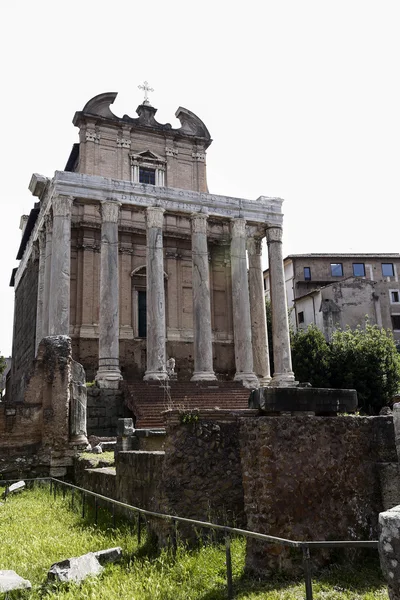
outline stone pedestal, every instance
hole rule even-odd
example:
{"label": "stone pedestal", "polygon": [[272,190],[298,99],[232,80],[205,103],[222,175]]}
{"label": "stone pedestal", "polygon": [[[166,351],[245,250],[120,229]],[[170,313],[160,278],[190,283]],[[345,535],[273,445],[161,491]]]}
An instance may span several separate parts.
{"label": "stone pedestal", "polygon": [[118,222],[120,203],[110,201],[106,201],[101,204],[102,223],[101,236],[100,281],[99,342],[99,368],[96,376],[96,380],[100,388],[117,389],[122,378],[119,366],[119,285],[118,262]]}
{"label": "stone pedestal", "polygon": [[192,254],[193,274],[192,278],[193,292],[193,316],[194,338],[194,373],[190,381],[215,381],[216,377],[213,368],[212,343],[211,316],[210,295],[209,268],[207,238],[207,215],[199,213],[194,213],[191,218],[192,230]]}
{"label": "stone pedestal", "polygon": [[49,299],[49,335],[69,335],[70,313],[70,257],[71,235],[71,211],[73,198],[64,196],[57,196],[52,199],[53,219],[52,247],[51,268]]}
{"label": "stone pedestal", "polygon": [[274,226],[266,229],[267,238],[269,263],[271,304],[272,308],[272,325],[274,360],[274,373],[270,385],[279,387],[283,387],[295,385],[295,380],[292,368],[288,317],[282,249],[282,227]]}
{"label": "stone pedestal", "polygon": [[87,435],[87,390],[86,385],[85,372],[81,364],[71,360],[70,406],[70,441],[73,446],[84,446],[88,444]]}
{"label": "stone pedestal", "polygon": [[245,387],[254,388],[258,387],[258,380],[253,371],[253,356],[251,334],[250,306],[246,256],[246,223],[245,219],[239,218],[232,221],[231,256],[232,289],[233,324],[236,372],[234,379],[236,381],[241,381]]}
{"label": "stone pedestal", "polygon": [[261,239],[249,238],[247,242],[249,269],[249,286],[252,342],[254,371],[259,380],[260,385],[264,386],[268,385],[271,379],[270,372],[268,340],[263,277],[262,260]]}
{"label": "stone pedestal", "polygon": [[147,369],[144,377],[146,381],[167,379],[166,364],[166,351],[165,347],[166,339],[165,304],[163,253],[163,219],[164,209],[156,207],[147,207],[147,214]]}

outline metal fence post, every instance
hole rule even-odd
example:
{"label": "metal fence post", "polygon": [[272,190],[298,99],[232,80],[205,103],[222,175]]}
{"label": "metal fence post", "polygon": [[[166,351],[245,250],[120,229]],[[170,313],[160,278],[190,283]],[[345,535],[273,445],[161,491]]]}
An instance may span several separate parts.
{"label": "metal fence post", "polygon": [[233,600],[234,597],[233,592],[232,564],[231,553],[231,541],[229,535],[225,533],[225,541],[226,563],[227,589],[228,595],[228,600]]}
{"label": "metal fence post", "polygon": [[71,496],[71,510],[74,510],[74,499],[75,489],[72,489]]}
{"label": "metal fence post", "polygon": [[313,600],[312,580],[311,575],[311,568],[310,551],[309,547],[304,546],[302,547],[303,557],[303,563],[305,583],[306,596],[306,600]]}
{"label": "metal fence post", "polygon": [[50,489],[49,491],[50,495],[52,494],[52,490],[53,482],[51,478],[50,480]]}
{"label": "metal fence post", "polygon": [[112,526],[115,530],[116,524],[116,520],[115,505],[116,504],[112,503]]}
{"label": "metal fence post", "polygon": [[97,526],[98,522],[98,504],[97,497],[95,497],[95,523]]}
{"label": "metal fence post", "polygon": [[176,556],[177,548],[177,527],[176,520],[172,518],[172,526],[171,541],[171,545],[172,553],[174,557]]}
{"label": "metal fence post", "polygon": [[82,494],[82,518],[86,517],[85,516],[85,496],[86,496],[84,492]]}
{"label": "metal fence post", "polygon": [[55,481],[54,483],[54,499],[56,499],[57,489],[57,485]]}
{"label": "metal fence post", "polygon": [[138,514],[137,527],[137,541],[139,547],[141,543],[141,528],[142,524],[140,511]]}

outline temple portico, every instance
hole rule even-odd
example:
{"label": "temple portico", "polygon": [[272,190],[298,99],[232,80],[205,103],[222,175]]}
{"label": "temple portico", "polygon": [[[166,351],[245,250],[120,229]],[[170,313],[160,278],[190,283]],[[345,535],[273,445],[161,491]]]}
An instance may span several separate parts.
{"label": "temple portico", "polygon": [[[212,140],[203,122],[187,109],[179,108],[176,113],[182,127],[174,129],[155,120],[156,109],[146,102],[137,108],[138,119],[116,117],[109,108],[117,94],[98,95],[76,114],[73,121],[80,131],[80,142],[74,146],[64,171],[56,171],[52,180],[36,174],[31,177],[30,190],[39,200],[27,221],[19,253],[21,261],[15,274],[16,306],[22,306],[32,287],[35,295],[33,353],[45,335],[71,335],[73,357],[85,367],[88,380],[95,379],[98,387],[116,389],[121,381],[163,381],[168,379],[167,364],[172,358],[178,380],[198,382],[235,381],[246,387],[295,385],[291,362],[281,243],[283,214],[281,198],[261,196],[254,200],[209,194],[206,179],[206,151]],[[272,293],[274,374],[270,369],[262,269],[262,249],[264,238],[267,242]],[[24,350],[25,337],[17,333],[14,375],[17,379],[29,352]],[[30,269],[36,272],[34,287],[29,282]],[[27,315],[25,324],[17,332],[31,328]],[[20,322],[26,315],[20,311]]]}

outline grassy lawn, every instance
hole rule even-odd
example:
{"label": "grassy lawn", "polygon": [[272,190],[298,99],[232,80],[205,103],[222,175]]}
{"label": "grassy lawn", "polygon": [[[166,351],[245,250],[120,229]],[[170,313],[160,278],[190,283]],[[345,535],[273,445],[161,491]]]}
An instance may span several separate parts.
{"label": "grassy lawn", "polygon": [[[100,513],[99,525],[93,525],[92,513],[83,520],[76,501],[74,511],[70,510],[70,497],[63,499],[60,493],[55,501],[47,489],[33,489],[9,498],[0,508],[0,569],[12,569],[32,582],[33,590],[22,594],[32,599],[83,600],[224,600],[226,596],[225,569],[225,553],[223,547],[207,546],[190,552],[179,546],[175,560],[167,550],[155,555],[148,551],[145,538],[140,549],[128,523],[117,523],[117,529],[113,530],[110,516],[104,512]],[[314,600],[387,600],[388,596],[377,563],[372,565],[359,565],[359,569],[334,568],[313,580]],[[46,584],[46,574],[52,563],[70,557],[118,545],[122,547],[125,559],[117,565],[108,565],[100,577],[86,580],[79,586]],[[243,600],[301,600],[305,598],[303,581],[296,582],[278,579],[266,583],[244,577],[245,542],[238,538],[232,544],[235,598]]]}

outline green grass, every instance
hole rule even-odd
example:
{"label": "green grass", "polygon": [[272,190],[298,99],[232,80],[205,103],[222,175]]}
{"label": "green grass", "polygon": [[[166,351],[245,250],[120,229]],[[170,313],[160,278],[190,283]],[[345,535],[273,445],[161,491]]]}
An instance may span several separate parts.
{"label": "green grass", "polygon": [[84,452],[79,455],[78,460],[83,461],[89,465],[85,468],[95,468],[99,466],[105,467],[109,466],[113,466],[115,463],[114,451],[108,451],[100,454],[94,454],[90,452]]}
{"label": "green grass", "polygon": [[[178,546],[176,559],[166,550],[157,555],[149,549],[144,538],[141,548],[137,547],[136,536],[132,534],[132,525],[118,521],[116,530],[112,530],[110,514],[101,510],[98,526],[93,524],[93,508],[89,508],[87,517],[82,520],[78,498],[75,498],[75,511],[70,510],[70,495],[63,499],[60,493],[56,500],[45,488],[30,490],[9,498],[0,508],[0,569],[14,569],[20,575],[31,580],[33,592],[21,594],[32,599],[83,600],[222,600],[226,598],[225,548],[213,546],[202,546],[198,550],[188,551]],[[314,600],[387,600],[388,596],[377,563],[370,565],[362,565],[356,570],[333,568],[313,581]],[[100,577],[86,580],[80,586],[46,584],[46,575],[51,564],[59,560],[117,545],[123,547],[124,559],[120,564],[108,565]],[[235,598],[242,600],[304,600],[304,582],[278,579],[266,583],[244,577],[245,542],[241,538],[232,541],[232,551]]]}

